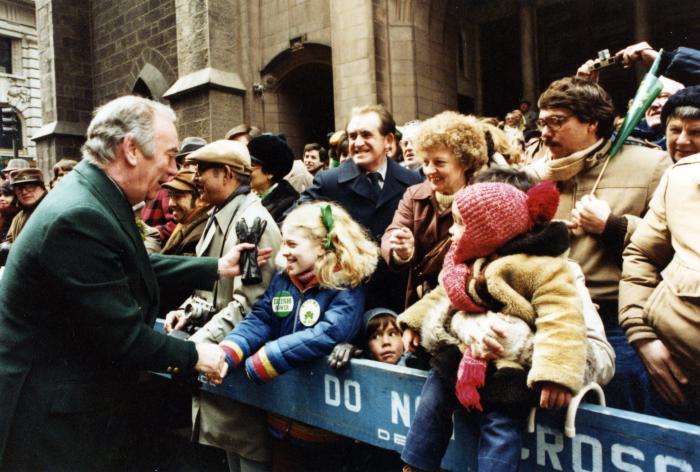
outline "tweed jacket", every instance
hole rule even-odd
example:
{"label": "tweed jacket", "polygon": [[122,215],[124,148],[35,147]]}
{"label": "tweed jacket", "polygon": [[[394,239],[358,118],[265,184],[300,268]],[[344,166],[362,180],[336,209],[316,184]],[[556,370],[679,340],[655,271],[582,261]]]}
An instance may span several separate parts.
{"label": "tweed jacket", "polygon": [[160,287],[179,291],[187,291],[211,285],[217,277],[217,261],[211,258],[198,259],[146,254],[131,207],[119,187],[98,167],[83,160],[42,202],[11,249],[0,289],[0,397],[4,400],[0,413],[0,469],[19,470],[114,470],[125,466],[129,455],[127,440],[135,435],[129,429],[129,418],[139,401],[137,381],[141,370],[190,372],[198,360],[194,344],[157,333],[151,328],[159,311]]}
{"label": "tweed jacket", "polygon": [[[645,214],[654,191],[664,171],[672,164],[667,154],[662,151],[649,149],[641,146],[623,145],[621,150],[610,162],[602,177],[595,195],[609,204],[612,214],[609,223],[616,221],[615,217],[622,221],[623,233],[621,237],[614,231],[609,231],[615,225],[609,224],[603,235],[593,235],[577,230],[571,235],[571,252],[569,257],[580,264],[585,275],[587,286],[594,302],[608,306],[615,306],[618,298],[618,286],[621,274],[621,255],[624,245],[629,239],[641,217]],[[556,182],[560,192],[560,202],[554,219],[571,220],[575,204],[585,195],[590,193],[602,169],[605,155],[601,155],[595,164],[569,180]],[[534,162],[527,167],[531,168],[538,163]],[[605,317],[611,313],[603,313]]]}
{"label": "tweed jacket", "polygon": [[691,383],[700,386],[700,370],[698,366],[700,330],[700,223],[697,218],[700,207],[700,153],[680,160],[665,173],[653,198],[648,211],[623,254],[623,270],[620,285],[620,323],[631,343],[642,340],[661,339],[678,362]]}
{"label": "tweed jacket", "polygon": [[[394,215],[392,223],[386,229],[381,241],[381,254],[386,263],[394,270],[408,270],[408,276],[404,308],[408,307],[419,299],[417,289],[425,283],[431,289],[437,287],[437,277],[444,258],[444,252],[435,265],[439,268],[433,273],[427,273],[421,263],[426,255],[442,240],[449,237],[449,228],[454,224],[450,207],[441,212],[438,208],[434,193],[428,181],[407,188]],[[398,264],[392,256],[389,241],[392,231],[401,228],[407,228],[414,235],[415,247],[412,258],[402,264]]]}
{"label": "tweed jacket", "polygon": [[[281,243],[281,235],[276,224],[257,196],[250,192],[235,197],[211,218],[212,222],[198,243],[196,250],[198,256],[217,255],[222,251],[227,252],[239,242],[234,228],[237,222],[243,218],[250,227],[257,216],[268,222],[258,247],[272,247],[274,256],[261,268],[263,281],[256,285],[243,285],[239,277],[220,280],[212,290],[197,292],[199,296],[212,301],[217,312],[210,321],[189,338],[195,342],[219,343],[240,322],[256,301],[261,298],[275,271],[274,257]],[[200,391],[198,396],[193,397],[193,438],[201,443],[234,452],[248,459],[256,461],[270,461],[265,412],[206,391]],[[215,290],[217,297],[213,300]]]}
{"label": "tweed jacket", "polygon": [[[535,256],[524,254],[515,254],[498,258],[487,265],[484,274],[489,294],[504,305],[500,311],[503,315],[524,321],[530,329],[535,330],[534,338],[528,342],[527,338],[532,334],[519,323],[506,319],[509,331],[504,341],[505,359],[532,366],[528,375],[528,386],[533,387],[537,382],[550,381],[567,387],[575,393],[582,385],[587,356],[586,333],[581,300],[577,292],[573,277],[565,257]],[[398,316],[400,327],[409,327],[421,333],[421,342],[430,353],[442,343],[472,345],[476,322],[489,314],[472,314],[451,310],[446,293],[442,285]],[[447,323],[445,316],[452,316]]]}

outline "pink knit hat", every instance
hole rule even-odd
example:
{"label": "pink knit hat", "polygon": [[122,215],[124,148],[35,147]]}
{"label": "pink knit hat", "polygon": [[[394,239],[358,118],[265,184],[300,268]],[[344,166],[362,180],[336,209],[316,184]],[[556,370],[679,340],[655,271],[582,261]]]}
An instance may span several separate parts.
{"label": "pink knit hat", "polygon": [[554,183],[547,181],[534,186],[526,193],[507,183],[493,182],[479,183],[467,186],[455,195],[454,202],[459,212],[465,227],[465,231],[458,242],[454,252],[454,261],[458,263],[492,254],[507,242],[517,236],[532,230],[536,223],[549,223],[557,211],[559,200],[559,193]]}

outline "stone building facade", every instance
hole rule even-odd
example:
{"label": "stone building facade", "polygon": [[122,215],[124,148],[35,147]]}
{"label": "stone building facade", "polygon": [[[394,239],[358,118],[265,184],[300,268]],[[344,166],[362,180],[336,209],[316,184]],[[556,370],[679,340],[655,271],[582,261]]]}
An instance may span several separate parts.
{"label": "stone building facade", "polygon": [[[353,106],[381,102],[391,109],[398,123],[430,116],[445,109],[502,116],[524,98],[533,100],[552,79],[573,73],[578,65],[605,47],[613,51],[642,38],[656,46],[699,45],[697,27],[700,15],[692,0],[365,0],[82,0],[36,0],[41,66],[44,128],[35,138],[40,162],[47,167],[58,157],[76,156],[93,108],[121,94],[136,93],[172,104],[178,115],[180,137],[197,135],[209,139],[221,139],[229,128],[245,121],[267,131],[284,133],[298,156],[305,142],[323,141],[327,132],[343,127]],[[616,90],[620,104],[634,90],[636,79],[633,71],[612,71],[604,80]],[[674,14],[659,15],[670,7]]]}
{"label": "stone building facade", "polygon": [[[12,108],[18,121],[20,133],[18,144],[18,156],[33,160],[36,156],[35,144],[30,138],[38,132],[41,126],[40,75],[34,0],[0,0],[0,104],[5,108]],[[4,167],[5,162],[13,156],[12,140],[0,135],[0,167]]]}

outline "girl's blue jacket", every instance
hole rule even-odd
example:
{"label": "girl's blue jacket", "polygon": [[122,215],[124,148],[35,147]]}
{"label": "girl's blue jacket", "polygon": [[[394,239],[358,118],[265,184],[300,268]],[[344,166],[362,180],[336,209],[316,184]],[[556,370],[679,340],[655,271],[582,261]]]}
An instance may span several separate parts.
{"label": "girl's blue jacket", "polygon": [[275,275],[263,296],[246,316],[225,339],[220,345],[226,352],[230,367],[236,367],[244,360],[247,375],[255,382],[262,383],[306,362],[314,360],[330,353],[337,343],[350,341],[358,332],[361,326],[364,307],[364,289],[360,287],[338,290],[321,288],[315,283],[303,290],[284,271]]}

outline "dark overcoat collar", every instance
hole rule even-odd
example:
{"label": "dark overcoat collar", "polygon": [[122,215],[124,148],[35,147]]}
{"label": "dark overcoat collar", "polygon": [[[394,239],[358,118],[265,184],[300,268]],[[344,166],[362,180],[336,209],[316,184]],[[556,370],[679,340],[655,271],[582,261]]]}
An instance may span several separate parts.
{"label": "dark overcoat collar", "polygon": [[403,194],[407,186],[412,185],[411,181],[405,178],[404,173],[409,171],[404,169],[392,159],[387,158],[387,170],[382,190],[377,198],[369,179],[365,178],[364,173],[355,163],[351,158],[346,161],[338,168],[338,184],[344,184],[350,182],[350,187],[353,192],[375,204],[376,208],[378,208],[390,201],[398,194]]}

